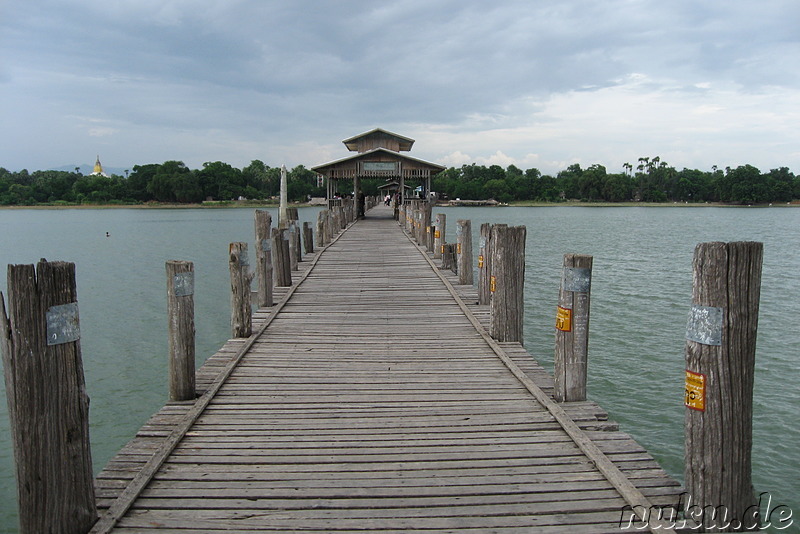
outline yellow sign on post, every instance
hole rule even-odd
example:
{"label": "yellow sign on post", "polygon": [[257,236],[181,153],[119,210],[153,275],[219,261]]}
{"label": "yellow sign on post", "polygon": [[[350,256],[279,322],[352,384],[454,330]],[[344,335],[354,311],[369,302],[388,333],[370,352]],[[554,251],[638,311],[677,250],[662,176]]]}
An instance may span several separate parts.
{"label": "yellow sign on post", "polygon": [[571,322],[572,310],[561,306],[557,307],[556,325],[556,329],[560,331],[569,332],[571,331]]}
{"label": "yellow sign on post", "polygon": [[685,372],[685,406],[691,409],[701,411],[705,411],[705,375],[687,370]]}
{"label": "yellow sign on post", "polygon": [[484,264],[484,257],[483,255],[479,255],[478,258],[478,268],[481,269],[483,268]]}
{"label": "yellow sign on post", "polygon": [[439,230],[435,230],[434,233],[434,237],[437,239],[441,238],[440,237],[440,232]]}
{"label": "yellow sign on post", "polygon": [[494,276],[490,276],[489,285],[490,292],[495,292],[496,290],[496,277]]}

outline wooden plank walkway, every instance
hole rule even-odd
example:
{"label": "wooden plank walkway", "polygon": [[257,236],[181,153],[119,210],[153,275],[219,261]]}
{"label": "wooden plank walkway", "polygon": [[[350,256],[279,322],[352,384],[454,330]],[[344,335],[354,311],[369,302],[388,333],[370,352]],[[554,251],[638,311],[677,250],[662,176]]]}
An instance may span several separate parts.
{"label": "wooden plank walkway", "polygon": [[[198,389],[209,391],[195,403],[169,403],[151,419],[96,479],[102,519],[92,532],[398,532],[620,532],[621,510],[640,494],[656,507],[674,504],[681,490],[640,445],[618,429],[598,406],[588,402],[551,406],[552,379],[519,344],[489,342],[480,322],[487,320],[485,307],[476,307],[474,288],[453,286],[453,276],[439,272],[381,207],[347,229],[332,245],[301,263],[305,278],[272,310],[260,310],[255,324],[266,328],[248,340],[231,340],[198,371]],[[599,460],[586,454],[587,449],[603,451]],[[557,418],[566,413],[569,427]]]}

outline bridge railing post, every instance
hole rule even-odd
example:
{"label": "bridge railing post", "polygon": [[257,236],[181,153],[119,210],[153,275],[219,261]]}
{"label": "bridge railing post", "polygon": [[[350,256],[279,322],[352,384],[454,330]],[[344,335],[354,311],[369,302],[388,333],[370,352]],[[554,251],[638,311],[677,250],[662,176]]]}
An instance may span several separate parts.
{"label": "bridge railing post", "polygon": [[589,255],[565,254],[564,256],[556,319],[556,338],[554,364],[554,399],[560,402],[583,401],[587,400],[587,375],[590,298],[593,257]]}
{"label": "bridge railing post", "polygon": [[435,230],[432,219],[432,209],[433,205],[429,203],[426,203],[425,218],[425,247],[427,252],[433,252],[434,242],[434,230]]}
{"label": "bridge railing post", "polygon": [[293,272],[298,270],[298,265],[300,252],[298,248],[298,240],[299,236],[296,221],[290,221],[290,223],[286,234],[288,239],[290,268]]}
{"label": "bridge railing post", "polygon": [[446,226],[446,215],[442,213],[437,213],[435,220],[434,247],[433,255],[434,259],[442,259],[442,245],[446,242],[445,238]]}
{"label": "bridge railing post", "polygon": [[333,238],[334,230],[333,232],[334,224],[334,215],[332,210],[328,209],[325,218],[325,229],[324,244],[326,245],[330,244]]}
{"label": "bridge railing post", "polygon": [[289,255],[289,243],[286,237],[286,229],[272,228],[272,257],[274,272],[274,285],[278,287],[288,287],[292,285],[291,269]]}
{"label": "bridge railing post", "polygon": [[258,307],[269,307],[273,305],[273,264],[272,266],[271,226],[272,218],[270,213],[265,210],[255,210],[255,225],[257,260],[256,270],[258,279]]}
{"label": "bridge railing post", "polygon": [[490,285],[493,290],[490,313],[490,335],[499,341],[513,341],[522,343],[523,325],[525,257],[526,226],[509,227],[505,225],[494,225],[491,267],[492,271]]}
{"label": "bridge railing post", "polygon": [[474,275],[472,261],[472,239],[471,220],[457,220],[456,243],[456,247],[458,266],[459,284],[466,285],[473,285],[474,281]]}
{"label": "bridge railing post", "polygon": [[229,267],[231,282],[231,330],[233,338],[246,338],[252,334],[252,320],[251,287],[252,275],[249,271],[249,262],[246,242],[236,242],[229,245]]}
{"label": "bridge railing post", "polygon": [[80,534],[87,533],[98,517],[94,491],[89,433],[89,399],[86,391],[81,352],[77,296],[74,263],[41,261],[36,265],[8,265],[8,314],[3,297],[0,293],[0,350],[2,356],[16,471],[20,533],[58,532]]}
{"label": "bridge railing post", "polygon": [[700,243],[694,251],[692,305],[687,327],[685,353],[685,487],[698,509],[724,509],[728,514],[714,518],[708,513],[697,519],[706,529],[716,530],[724,517],[740,519],[754,528],[758,526],[758,509],[752,484],[751,470],[753,395],[755,359],[763,251],[763,244],[756,242]]}
{"label": "bridge railing post", "polygon": [[456,250],[456,243],[446,243],[442,245],[442,256],[441,269],[448,269],[457,274],[458,272],[458,266]]}
{"label": "bridge railing post", "polygon": [[193,262],[171,260],[166,262],[168,313],[169,380],[169,389],[170,399],[174,401],[194,400],[196,396],[195,385],[195,333],[194,310],[194,273]]}
{"label": "bridge railing post", "polygon": [[314,250],[314,233],[310,222],[303,222],[302,230],[303,234],[303,238],[305,254],[313,254]]}
{"label": "bridge railing post", "polygon": [[321,210],[317,215],[316,225],[315,244],[318,249],[324,247],[324,226],[325,210]]}
{"label": "bridge railing post", "polygon": [[490,300],[488,269],[488,244],[490,227],[489,223],[482,223],[480,229],[480,235],[478,257],[478,305],[484,305],[489,304]]}

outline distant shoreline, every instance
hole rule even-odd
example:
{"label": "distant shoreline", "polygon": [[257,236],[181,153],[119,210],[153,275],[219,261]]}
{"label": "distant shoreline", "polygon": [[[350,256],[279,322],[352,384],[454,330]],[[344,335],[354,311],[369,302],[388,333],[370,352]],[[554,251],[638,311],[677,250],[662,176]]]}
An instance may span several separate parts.
{"label": "distant shoreline", "polygon": [[[13,210],[28,209],[51,210],[82,209],[214,209],[245,208],[279,208],[279,203],[272,201],[265,202],[253,201],[217,201],[190,204],[160,203],[153,202],[134,204],[49,204],[0,206],[0,210]],[[444,203],[439,203],[436,207],[597,207],[639,207],[652,208],[681,207],[690,208],[713,207],[743,208],[752,207],[756,208],[779,207],[800,207],[800,201],[796,200],[788,203],[779,202],[760,204],[736,204],[716,202],[712,203],[656,202],[590,202],[576,201],[554,202],[520,201],[513,201],[507,204],[491,206],[471,206],[467,205],[455,206],[449,206]],[[296,203],[288,203],[292,207],[320,207],[320,204]]]}

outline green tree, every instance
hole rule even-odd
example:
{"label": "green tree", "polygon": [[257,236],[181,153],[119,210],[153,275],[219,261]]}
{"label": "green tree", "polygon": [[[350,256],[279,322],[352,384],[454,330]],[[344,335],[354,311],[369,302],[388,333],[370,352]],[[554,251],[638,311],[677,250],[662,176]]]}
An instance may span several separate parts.
{"label": "green tree", "polygon": [[171,160],[159,165],[158,169],[149,182],[147,187],[147,191],[154,196],[155,199],[161,202],[175,202],[177,199],[175,189],[179,181],[178,178],[185,174],[193,172],[186,167],[184,163],[180,161]]}
{"label": "green tree", "polygon": [[773,201],[788,202],[792,200],[794,195],[793,187],[795,179],[794,174],[786,167],[770,170],[767,179],[770,190],[769,196],[769,200]]}
{"label": "green tree", "polygon": [[580,185],[579,180],[583,173],[580,164],[571,164],[566,170],[560,171],[557,175],[557,179],[562,192],[563,192],[566,199],[575,199],[580,198]]}
{"label": "green tree", "polygon": [[627,201],[632,198],[632,185],[628,175],[621,173],[607,174],[603,183],[601,194],[603,199],[610,202],[618,202]]}
{"label": "green tree", "polygon": [[148,186],[157,172],[160,166],[159,164],[146,164],[144,165],[134,165],[131,172],[126,179],[127,185],[128,196],[134,200],[145,202],[156,199],[150,190],[149,191]]}
{"label": "green tree", "polygon": [[237,169],[226,163],[219,161],[214,162],[207,162],[203,164],[203,168],[196,171],[197,176],[202,193],[202,198],[211,198],[217,200],[229,200],[236,199],[243,195],[246,186],[244,176],[241,170]]}

